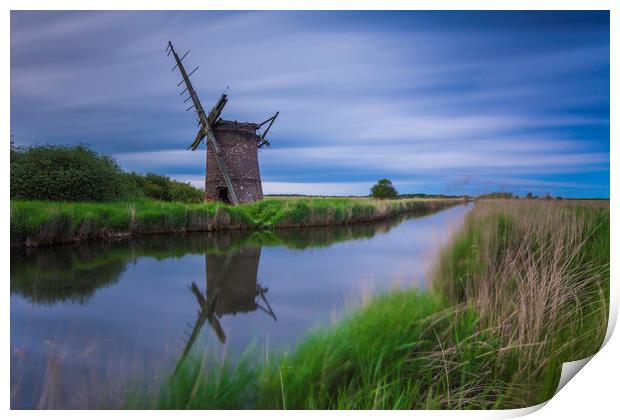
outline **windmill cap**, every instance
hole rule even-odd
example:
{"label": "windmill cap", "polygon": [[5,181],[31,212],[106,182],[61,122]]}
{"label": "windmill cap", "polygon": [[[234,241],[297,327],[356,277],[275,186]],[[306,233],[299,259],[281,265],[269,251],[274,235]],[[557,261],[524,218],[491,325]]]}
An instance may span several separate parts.
{"label": "windmill cap", "polygon": [[233,121],[220,119],[216,123],[213,128],[220,129],[230,129],[234,130],[247,131],[253,133],[255,133],[259,126],[259,124],[254,123]]}

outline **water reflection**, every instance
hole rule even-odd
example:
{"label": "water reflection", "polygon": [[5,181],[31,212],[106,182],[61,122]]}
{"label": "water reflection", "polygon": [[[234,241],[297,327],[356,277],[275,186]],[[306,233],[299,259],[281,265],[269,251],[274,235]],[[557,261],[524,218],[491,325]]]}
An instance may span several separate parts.
{"label": "water reflection", "polygon": [[224,352],[233,360],[252,344],[278,351],[290,348],[313,327],[330,322],[331,317],[367,296],[398,285],[423,287],[424,265],[433,259],[433,250],[447,240],[451,224],[462,220],[467,208],[463,206],[423,217],[403,216],[379,223],[271,232],[235,232],[202,234],[142,236],[129,241],[57,246],[30,250],[11,250],[11,408],[71,408],[116,407],[122,402],[128,387],[138,380],[153,384],[160,378],[167,377],[188,353],[205,350],[215,357]]}
{"label": "water reflection", "polygon": [[[223,256],[215,254],[209,254],[205,255],[206,264],[206,291],[211,310],[218,317],[227,314],[235,315],[239,312],[250,312],[259,309],[266,313],[276,320],[277,319],[267,300],[266,295],[268,288],[261,286],[257,281],[258,267],[262,248],[250,246],[230,252]],[[192,290],[196,295],[197,287],[193,282]],[[219,335],[221,342],[226,340]]]}
{"label": "water reflection", "polygon": [[[190,254],[205,254],[207,261],[207,277],[216,275],[224,266],[227,270],[232,269],[218,260],[223,256],[229,255],[235,259],[232,270],[241,279],[257,269],[262,247],[282,246],[299,250],[326,247],[335,243],[359,239],[369,239],[378,234],[386,233],[406,219],[421,215],[401,215],[382,222],[325,227],[256,232],[252,231],[241,231],[168,235],[144,235],[128,241],[62,245],[29,249],[11,249],[11,293],[18,294],[32,303],[50,305],[67,302],[85,304],[100,289],[113,285],[125,271],[127,266],[141,257],[153,257],[157,259],[178,258]],[[244,274],[237,270],[249,270]]]}
{"label": "water reflection", "polygon": [[207,320],[222,345],[226,340],[226,334],[220,323],[220,318],[225,315],[250,312],[260,310],[272,317],[274,321],[278,320],[270,305],[266,296],[268,288],[261,286],[257,281],[257,274],[261,251],[261,247],[249,246],[223,254],[205,254],[206,278],[206,294],[202,292],[196,283],[192,282],[190,289],[196,299],[198,306],[198,314],[194,325],[189,334],[181,356],[177,365],[175,372],[189,353],[202,328]]}
{"label": "water reflection", "polygon": [[84,304],[99,289],[110,286],[116,282],[125,270],[127,264],[132,261],[135,257],[129,253],[124,252],[111,244],[99,243],[94,243],[87,246],[67,246],[47,247],[39,249],[11,250],[10,281],[11,293],[22,296],[32,303],[44,305],[50,305],[67,302]]}

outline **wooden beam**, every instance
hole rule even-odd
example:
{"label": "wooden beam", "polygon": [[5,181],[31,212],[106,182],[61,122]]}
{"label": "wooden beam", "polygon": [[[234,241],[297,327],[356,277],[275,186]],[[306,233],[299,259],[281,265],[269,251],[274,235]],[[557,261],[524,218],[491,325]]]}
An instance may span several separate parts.
{"label": "wooden beam", "polygon": [[222,94],[220,98],[214,107],[213,107],[208,116],[207,119],[209,125],[213,126],[221,114],[225,105],[226,105],[227,101],[227,96],[226,94]]}
{"label": "wooden beam", "polygon": [[[186,89],[190,95],[194,106],[198,115],[200,121],[206,123],[207,117],[198,97],[195,91],[187,73],[179,57],[174,49],[171,42],[169,42],[169,48],[173,55],[176,62],[178,68],[183,78],[182,82],[179,85],[184,82],[186,86]],[[192,71],[192,73],[197,70],[197,68]]]}
{"label": "wooden beam", "polygon": [[266,136],[279,114],[279,111],[277,111],[276,114],[259,125],[259,129],[261,127],[268,122],[269,122],[269,124],[266,129],[260,136],[260,140],[257,144],[258,148],[262,148],[264,146],[270,146],[269,142],[266,138]]}
{"label": "wooden beam", "polygon": [[197,134],[195,139],[186,150],[195,150],[206,135],[206,134],[205,130],[201,127]]}
{"label": "wooden beam", "polygon": [[272,118],[269,124],[266,129],[263,133],[261,137],[264,139],[279,114],[279,110]]}
{"label": "wooden beam", "polygon": [[[223,109],[227,102],[227,97],[224,93],[210,112],[207,118],[207,122],[209,126],[213,126],[219,117]],[[203,134],[204,130],[202,128],[195,139],[190,145],[187,149],[196,150],[200,143],[206,135],[206,133]],[[201,126],[204,123],[199,122]]]}

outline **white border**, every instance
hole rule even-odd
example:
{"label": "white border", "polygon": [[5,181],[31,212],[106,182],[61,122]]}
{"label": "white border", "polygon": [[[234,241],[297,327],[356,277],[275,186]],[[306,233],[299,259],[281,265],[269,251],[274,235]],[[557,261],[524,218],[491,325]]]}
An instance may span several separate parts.
{"label": "white border", "polygon": [[[610,10],[611,26],[611,77],[610,130],[613,140],[610,145],[611,240],[612,256],[618,254],[618,210],[615,197],[618,190],[618,49],[618,30],[620,22],[618,14],[618,3],[609,0],[597,1],[569,0],[504,0],[500,2],[484,0],[440,0],[431,2],[416,0],[385,0],[379,1],[357,0],[308,1],[260,0],[199,1],[183,0],[168,2],[157,0],[146,2],[112,0],[83,2],[63,0],[52,2],[40,1],[10,1],[2,3],[8,5],[0,19],[3,36],[2,55],[6,60],[2,67],[2,79],[5,87],[0,119],[5,135],[9,135],[10,111],[10,10],[106,10],[180,10],[184,9],[241,10],[473,10]],[[617,337],[613,336],[604,347],[574,379],[570,381],[549,403],[533,414],[531,418],[605,418],[617,410],[617,379],[620,371],[618,357],[620,345]],[[3,196],[6,201],[2,207],[2,232],[5,239],[1,256],[4,268],[5,294],[5,315],[0,323],[5,344],[1,346],[3,379],[1,387],[3,411],[8,411],[10,406],[10,387],[9,308],[10,304],[9,277],[9,150],[6,144],[1,155],[3,172],[2,183]],[[381,416],[405,418],[490,418],[519,416],[530,413],[533,409],[481,412],[427,411],[415,412],[399,411],[381,412]],[[183,417],[225,416],[232,418],[251,416],[282,418],[290,413],[273,411],[245,413],[234,412],[177,412],[172,415]],[[48,411],[44,412],[12,411],[8,414],[15,418],[45,417],[50,418],[81,418],[86,413],[77,411]],[[612,288],[612,306],[610,325],[615,325],[618,309],[618,276],[616,266],[612,264],[611,270]],[[122,418],[146,417],[167,418],[173,413],[161,412],[118,411],[112,415]],[[377,415],[370,412],[333,412],[323,412],[320,416],[335,417],[353,416],[368,417]],[[293,413],[294,417],[308,418],[316,416],[316,412],[306,411]],[[107,417],[107,412],[93,411],[86,414],[95,418]]]}

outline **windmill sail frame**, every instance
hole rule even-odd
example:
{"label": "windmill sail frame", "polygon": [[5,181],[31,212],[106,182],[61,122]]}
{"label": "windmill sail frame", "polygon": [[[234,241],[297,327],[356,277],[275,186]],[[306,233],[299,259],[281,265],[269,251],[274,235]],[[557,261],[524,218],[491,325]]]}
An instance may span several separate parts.
{"label": "windmill sail frame", "polygon": [[[226,95],[223,95],[215,106],[210,112],[208,117],[203,108],[196,92],[181,60],[175,50],[170,40],[167,49],[168,55],[172,53],[176,63],[176,67],[172,69],[178,68],[183,78],[182,82],[178,84],[185,83],[186,89],[190,96],[198,117],[200,128],[194,141],[188,149],[195,150],[205,137],[207,138],[207,144],[211,146],[217,164],[227,186],[231,203],[236,206],[239,202],[220,147],[216,139],[211,126],[217,119],[221,113],[227,101]],[[190,73],[190,75],[198,69],[198,67]],[[208,119],[213,115],[213,120]]]}

